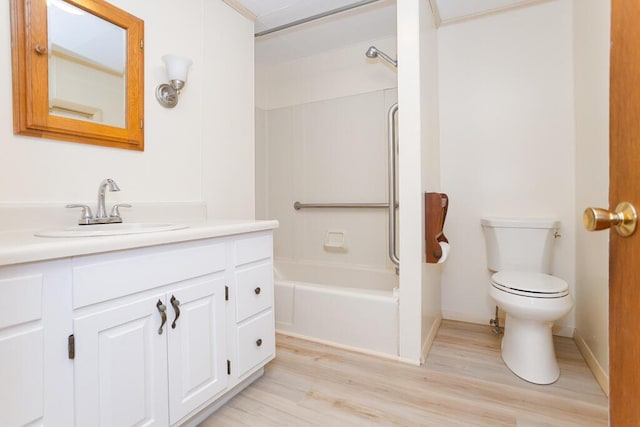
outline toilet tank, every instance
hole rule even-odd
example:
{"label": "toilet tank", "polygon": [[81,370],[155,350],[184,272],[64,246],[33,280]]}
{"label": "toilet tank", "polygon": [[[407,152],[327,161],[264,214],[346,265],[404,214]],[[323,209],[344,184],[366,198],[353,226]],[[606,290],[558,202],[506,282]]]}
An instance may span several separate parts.
{"label": "toilet tank", "polygon": [[560,221],[555,219],[492,218],[482,218],[481,222],[484,232],[487,255],[487,265],[490,271],[503,271],[508,270],[512,271],[537,272],[551,274],[552,262],[552,250],[555,238],[555,232],[559,229]]}

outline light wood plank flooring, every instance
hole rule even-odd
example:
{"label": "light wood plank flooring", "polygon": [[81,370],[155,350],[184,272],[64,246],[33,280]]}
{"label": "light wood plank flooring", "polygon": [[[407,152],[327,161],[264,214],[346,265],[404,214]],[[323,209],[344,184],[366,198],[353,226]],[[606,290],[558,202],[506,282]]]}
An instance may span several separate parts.
{"label": "light wood plank flooring", "polygon": [[334,348],[286,336],[277,336],[277,358],[266,367],[265,375],[206,420],[200,427],[225,426],[371,426],[378,425],[423,426],[606,426],[608,401],[596,382],[573,341],[567,338],[555,337],[556,352],[561,369],[561,377],[555,384],[544,386],[528,383],[513,375],[502,361],[500,355],[500,337],[493,335],[489,326],[443,321],[426,363],[419,367]]}

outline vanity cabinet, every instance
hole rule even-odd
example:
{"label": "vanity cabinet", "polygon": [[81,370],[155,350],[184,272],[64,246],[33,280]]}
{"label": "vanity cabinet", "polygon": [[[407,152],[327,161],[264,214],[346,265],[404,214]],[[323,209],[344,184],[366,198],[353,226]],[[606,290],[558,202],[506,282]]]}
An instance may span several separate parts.
{"label": "vanity cabinet", "polygon": [[0,308],[0,377],[6,386],[0,387],[0,426],[18,426],[36,424],[78,426],[165,426],[194,425],[258,377],[265,364],[275,356],[275,336],[273,310],[273,268],[271,230],[68,258],[54,262],[53,274],[41,268],[47,262],[0,268],[0,292],[9,299],[22,303]]}

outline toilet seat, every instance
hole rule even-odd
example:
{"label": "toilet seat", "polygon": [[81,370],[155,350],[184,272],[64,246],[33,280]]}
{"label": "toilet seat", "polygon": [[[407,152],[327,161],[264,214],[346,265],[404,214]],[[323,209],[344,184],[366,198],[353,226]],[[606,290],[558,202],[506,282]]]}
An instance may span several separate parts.
{"label": "toilet seat", "polygon": [[569,293],[567,282],[559,278],[547,274],[527,272],[501,271],[491,275],[491,283],[493,287],[502,291],[517,295],[533,298],[557,298],[565,296]]}

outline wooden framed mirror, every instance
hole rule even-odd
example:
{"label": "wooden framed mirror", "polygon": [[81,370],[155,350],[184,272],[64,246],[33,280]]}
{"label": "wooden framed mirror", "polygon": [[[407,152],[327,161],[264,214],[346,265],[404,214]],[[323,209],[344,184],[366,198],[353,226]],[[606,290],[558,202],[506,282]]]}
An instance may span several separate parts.
{"label": "wooden framed mirror", "polygon": [[102,0],[10,0],[11,12],[14,133],[75,142],[142,151],[144,147],[144,24],[142,20]]}

